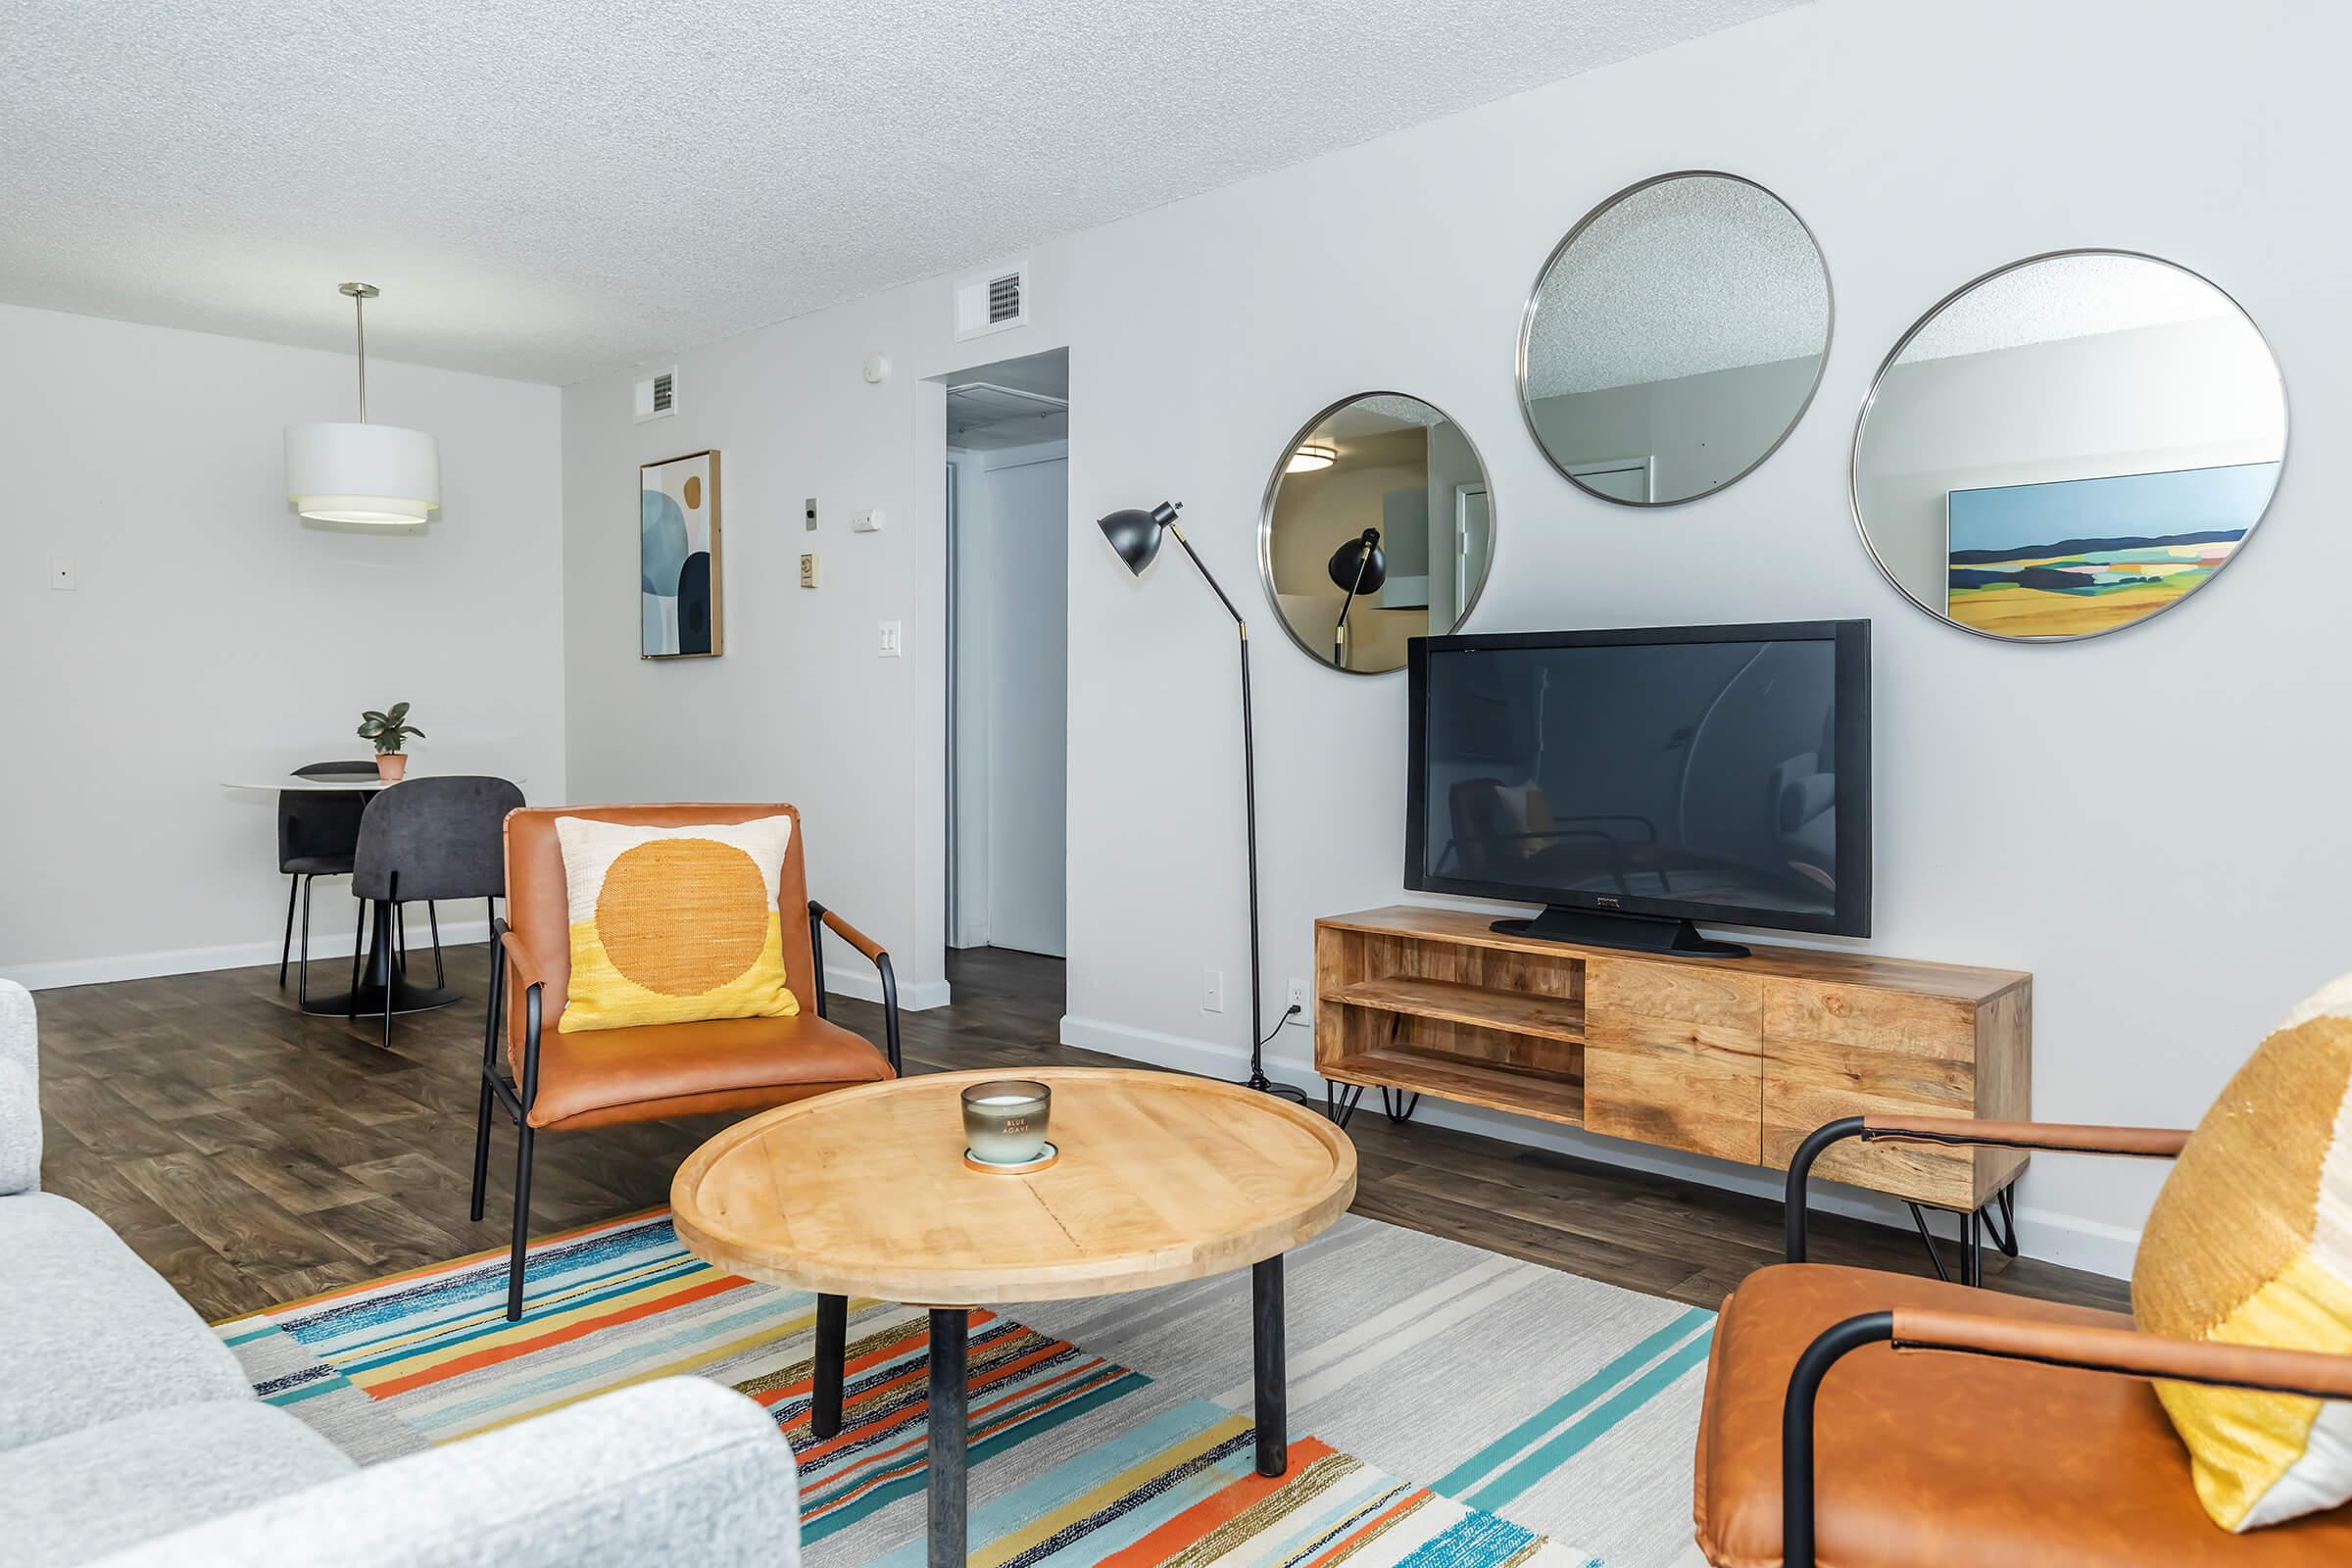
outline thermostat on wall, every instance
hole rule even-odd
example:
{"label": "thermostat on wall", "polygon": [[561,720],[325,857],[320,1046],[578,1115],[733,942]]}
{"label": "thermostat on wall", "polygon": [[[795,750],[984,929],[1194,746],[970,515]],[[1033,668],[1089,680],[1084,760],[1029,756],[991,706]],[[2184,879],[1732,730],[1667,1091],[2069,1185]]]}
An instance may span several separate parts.
{"label": "thermostat on wall", "polygon": [[865,509],[853,512],[851,521],[853,532],[871,532],[880,531],[883,525],[883,513],[878,509]]}

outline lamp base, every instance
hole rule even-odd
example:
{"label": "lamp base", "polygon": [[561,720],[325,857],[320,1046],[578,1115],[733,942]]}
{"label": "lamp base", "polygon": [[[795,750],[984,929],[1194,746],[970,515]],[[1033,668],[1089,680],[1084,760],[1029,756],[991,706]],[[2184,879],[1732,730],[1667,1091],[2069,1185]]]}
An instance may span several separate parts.
{"label": "lamp base", "polygon": [[1263,1071],[1261,1066],[1253,1063],[1250,1074],[1244,1082],[1244,1087],[1255,1091],[1294,1101],[1303,1106],[1310,1103],[1307,1096],[1297,1088],[1271,1080]]}

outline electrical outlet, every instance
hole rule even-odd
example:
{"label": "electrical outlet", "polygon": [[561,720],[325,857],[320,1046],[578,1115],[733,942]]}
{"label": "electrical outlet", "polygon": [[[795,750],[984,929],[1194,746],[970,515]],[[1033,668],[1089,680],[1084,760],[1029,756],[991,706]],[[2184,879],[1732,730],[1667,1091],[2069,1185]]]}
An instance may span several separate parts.
{"label": "electrical outlet", "polygon": [[1297,1008],[1286,1020],[1292,1024],[1303,1026],[1309,1022],[1311,1005],[1305,982],[1298,977],[1294,977],[1289,980],[1286,1007]]}
{"label": "electrical outlet", "polygon": [[1205,969],[1202,973],[1201,1010],[1209,1012],[1222,1012],[1224,1008],[1224,980],[1221,970]]}
{"label": "electrical outlet", "polygon": [[902,656],[902,621],[893,620],[879,622],[879,656],[885,658],[898,658]]}
{"label": "electrical outlet", "polygon": [[805,589],[815,589],[818,585],[818,557],[814,552],[800,555],[800,586]]}

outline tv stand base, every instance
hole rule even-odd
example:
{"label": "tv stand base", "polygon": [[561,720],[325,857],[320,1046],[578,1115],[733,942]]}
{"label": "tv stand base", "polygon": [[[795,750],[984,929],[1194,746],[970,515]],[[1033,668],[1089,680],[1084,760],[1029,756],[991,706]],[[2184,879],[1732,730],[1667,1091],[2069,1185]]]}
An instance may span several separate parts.
{"label": "tv stand base", "polygon": [[1748,947],[1703,936],[1690,920],[1549,906],[1538,917],[1494,921],[1491,928],[1499,934],[1624,951],[1733,958],[1749,956]]}

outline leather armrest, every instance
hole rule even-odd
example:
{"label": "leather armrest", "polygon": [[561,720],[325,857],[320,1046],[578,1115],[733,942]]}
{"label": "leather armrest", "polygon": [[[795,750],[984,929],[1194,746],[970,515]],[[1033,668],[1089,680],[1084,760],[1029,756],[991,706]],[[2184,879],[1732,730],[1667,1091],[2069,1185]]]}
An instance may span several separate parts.
{"label": "leather armrest", "polygon": [[544,978],[535,964],[528,951],[512,929],[502,929],[500,940],[513,982],[525,990],[534,986],[544,986]]}
{"label": "leather armrest", "polygon": [[2190,1135],[2186,1130],[1995,1121],[1962,1118],[1866,1115],[1860,1135],[1865,1141],[1903,1141],[2012,1148],[2025,1150],[2156,1157],[2176,1157]]}
{"label": "leather armrest", "polygon": [[818,905],[820,917],[824,926],[840,937],[869,960],[878,963],[886,956],[886,952],[878,943],[858,930],[834,911]]}
{"label": "leather armrest", "polygon": [[2352,1399],[2352,1355],[2168,1338],[2130,1330],[2074,1326],[1927,1309],[1896,1309],[1892,1314],[1892,1343],[1897,1350],[1971,1353],[2138,1377],[2259,1390],[2332,1399]]}

